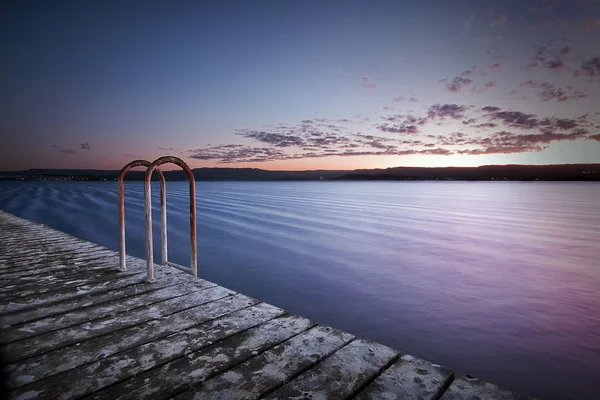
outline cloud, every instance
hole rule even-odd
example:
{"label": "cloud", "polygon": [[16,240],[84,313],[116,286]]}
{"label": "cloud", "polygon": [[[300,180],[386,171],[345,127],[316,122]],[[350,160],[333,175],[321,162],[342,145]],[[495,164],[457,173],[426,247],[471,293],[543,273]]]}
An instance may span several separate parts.
{"label": "cloud", "polygon": [[59,150],[59,152],[67,154],[73,154],[77,153],[77,151],[73,149],[63,149]]}
{"label": "cloud", "polygon": [[474,75],[480,72],[477,66],[472,66],[472,67],[465,71],[460,74],[461,77],[466,77]]}
{"label": "cloud", "polygon": [[444,119],[448,118],[457,120],[461,120],[464,118],[464,114],[470,107],[470,106],[454,104],[435,104],[428,109],[427,113],[427,117],[431,119]]}
{"label": "cloud", "polygon": [[501,110],[501,108],[493,106],[486,106],[480,109],[483,111],[488,112],[493,112]]}
{"label": "cloud", "polygon": [[419,127],[427,123],[427,119],[422,117],[417,117],[410,115],[403,115],[397,114],[381,118],[386,121],[386,122],[375,127],[380,131],[390,133],[406,135],[417,135],[420,131]]}
{"label": "cloud", "polygon": [[523,86],[539,90],[536,91],[537,96],[543,101],[549,101],[554,100],[560,102],[564,102],[575,99],[587,97],[588,94],[574,89],[572,86],[567,86],[563,88],[558,88],[549,82],[529,80],[518,85]]}
{"label": "cloud", "polygon": [[[546,117],[517,110],[504,109],[491,105],[478,108],[463,104],[437,104],[430,106],[422,115],[392,114],[380,117],[379,122],[372,124],[359,115],[355,120],[340,118],[334,120],[325,118],[304,120],[296,124],[278,124],[258,129],[244,129],[234,132],[242,140],[251,142],[213,145],[187,151],[192,159],[215,161],[219,163],[246,163],[326,157],[425,155],[480,154],[509,154],[544,150],[552,142],[585,139],[600,141],[595,122],[586,114],[573,118]],[[536,91],[554,101],[561,101],[574,94],[565,90],[575,90],[571,87],[557,88],[548,82],[529,80],[520,85]],[[446,134],[432,134],[425,131],[434,124],[452,128],[456,131]],[[470,127],[467,132],[459,131],[465,126]]]}
{"label": "cloud", "polygon": [[[590,133],[586,130],[590,125],[586,118],[565,118],[547,117],[541,118],[534,114],[530,114],[511,110],[494,110],[484,115],[484,117],[493,122],[502,124],[508,128],[531,131],[535,130],[538,131],[540,136],[534,136],[540,138],[551,138],[548,140],[570,140],[583,137]],[[495,109],[497,107],[489,107]]]}
{"label": "cloud", "polygon": [[59,146],[55,144],[52,144],[53,149],[54,148],[58,148]]}
{"label": "cloud", "polygon": [[531,133],[519,134],[507,131],[494,132],[490,137],[477,137],[464,142],[465,146],[477,146],[464,150],[458,150],[456,153],[477,155],[478,154],[506,154],[537,151],[543,150],[543,144],[548,144],[554,141],[570,140],[570,141],[585,137],[588,132],[584,130],[577,130],[570,133],[561,134],[553,132]]}
{"label": "cloud", "polygon": [[89,143],[85,142],[87,143],[84,143],[80,144],[80,149],[87,150],[91,150],[91,148],[89,144]]}
{"label": "cloud", "polygon": [[277,133],[273,133],[261,131],[252,131],[241,133],[241,135],[245,137],[254,139],[264,143],[270,144],[277,147],[288,147],[292,146],[301,147],[305,144],[305,141],[300,137],[296,135],[285,135]]}
{"label": "cloud", "polygon": [[577,76],[583,75],[589,77],[600,77],[600,57],[596,56],[588,59],[584,61],[581,65],[579,69],[574,72],[574,75]]}
{"label": "cloud", "polygon": [[528,65],[525,69],[533,69],[537,67],[542,67],[553,70],[561,70],[565,69],[564,57],[572,52],[572,47],[568,44],[562,41],[550,41],[543,44],[537,45],[533,58],[534,62]]}
{"label": "cloud", "polygon": [[378,85],[377,84],[373,82],[371,78],[367,76],[362,76],[358,78],[361,83],[361,86],[368,89],[374,89],[378,87]]}
{"label": "cloud", "polygon": [[464,88],[472,84],[473,80],[468,78],[460,77],[455,77],[450,82],[445,85],[447,89],[451,92],[459,92]]}
{"label": "cloud", "polygon": [[411,96],[411,97],[398,96],[391,100],[394,102],[418,102],[418,98],[417,100],[416,98]]}
{"label": "cloud", "polygon": [[492,65],[487,67],[487,70],[493,71],[503,69],[507,67],[508,65],[508,63],[496,63]]}
{"label": "cloud", "polygon": [[568,86],[564,88],[553,88],[544,90],[538,93],[540,97],[543,101],[555,100],[559,102],[564,102],[575,99],[587,97],[587,94],[573,89],[572,86]]}

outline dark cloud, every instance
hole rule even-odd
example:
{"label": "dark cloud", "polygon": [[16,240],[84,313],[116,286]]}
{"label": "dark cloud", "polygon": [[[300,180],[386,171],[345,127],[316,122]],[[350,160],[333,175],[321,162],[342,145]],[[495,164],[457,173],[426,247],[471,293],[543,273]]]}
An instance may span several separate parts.
{"label": "dark cloud", "polygon": [[289,155],[280,150],[267,147],[254,147],[238,145],[233,148],[228,146],[215,146],[203,149],[190,150],[190,158],[201,160],[216,160],[222,163],[243,162],[256,162],[283,159],[288,159]]}
{"label": "dark cloud", "polygon": [[464,113],[470,108],[470,106],[454,104],[435,104],[428,109],[427,116],[430,119],[444,119],[449,118],[457,120],[462,120],[464,117]]}
{"label": "dark cloud", "polygon": [[406,135],[414,135],[420,132],[419,126],[426,124],[427,120],[426,118],[411,116],[413,115],[403,115],[398,114],[381,118],[388,122],[386,122],[375,127],[383,132]]}
{"label": "dark cloud", "polygon": [[556,59],[558,60],[549,60],[544,63],[544,66],[549,69],[556,70],[563,70],[565,67],[564,61]]}
{"label": "dark cloud", "polygon": [[529,69],[539,67],[543,67],[552,70],[561,70],[565,69],[564,57],[572,52],[572,47],[568,44],[562,41],[551,41],[537,46],[534,55],[534,62],[526,67]]}
{"label": "dark cloud", "polygon": [[473,83],[473,80],[468,78],[460,77],[460,76],[454,78],[444,86],[451,92],[460,92],[463,88],[467,87]]}
{"label": "dark cloud", "polygon": [[600,77],[600,57],[593,57],[588,59],[583,62],[578,70],[576,70],[574,74],[577,76],[582,75],[589,77]]}
{"label": "dark cloud", "polygon": [[486,106],[480,109],[483,111],[488,112],[493,112],[501,110],[501,108],[492,106]]}
{"label": "dark cloud", "polygon": [[540,98],[544,101],[555,100],[560,102],[564,102],[575,99],[587,97],[587,94],[573,89],[570,85],[565,88],[553,88],[544,90],[539,93]]}
{"label": "dark cloud", "polygon": [[481,154],[507,154],[536,151],[540,151],[544,149],[543,145],[548,144],[554,141],[574,140],[587,137],[585,136],[589,133],[585,130],[580,129],[567,133],[557,133],[553,132],[531,133],[520,134],[507,131],[494,132],[491,136],[473,138],[462,143],[467,146],[476,146],[465,150],[458,150],[457,153],[462,154],[470,154],[474,155]]}
{"label": "dark cloud", "polygon": [[58,148],[59,146],[55,144],[52,144],[53,149],[54,148]]}
{"label": "dark cloud", "polygon": [[560,102],[564,102],[575,99],[587,97],[588,94],[574,89],[572,86],[567,86],[563,88],[558,88],[549,82],[529,80],[518,85],[521,86],[537,89],[536,93],[542,101],[550,101],[552,100]]}
{"label": "dark cloud", "polygon": [[243,136],[247,138],[251,138],[259,141],[265,143],[272,145],[276,147],[288,147],[292,146],[299,147],[303,146],[305,142],[301,137],[294,135],[285,135],[277,133],[273,133],[261,131],[248,131],[250,132],[239,133]]}
{"label": "dark cloud", "polygon": [[589,134],[587,130],[590,125],[586,118],[565,118],[547,117],[541,118],[533,114],[529,114],[518,111],[495,111],[485,115],[484,117],[501,124],[509,128],[540,132],[528,134],[522,137],[535,139],[540,143],[549,143],[549,141],[562,140],[573,140],[578,138],[582,138]]}
{"label": "dark cloud", "polygon": [[85,142],[87,143],[84,143],[80,144],[80,149],[87,150],[91,150],[91,148],[89,144],[89,143]]}
{"label": "dark cloud", "polygon": [[497,126],[497,124],[488,122],[487,123],[483,123],[476,125],[474,125],[474,127],[479,128],[493,128]]}

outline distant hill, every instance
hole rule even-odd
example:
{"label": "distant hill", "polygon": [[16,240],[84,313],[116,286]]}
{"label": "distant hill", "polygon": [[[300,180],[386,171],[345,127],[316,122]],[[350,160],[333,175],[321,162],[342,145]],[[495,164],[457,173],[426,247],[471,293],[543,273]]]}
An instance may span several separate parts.
{"label": "distant hill", "polygon": [[[194,179],[201,181],[254,181],[311,180],[472,180],[533,180],[556,181],[600,181],[600,163],[590,164],[526,165],[489,165],[477,167],[446,167],[434,168],[412,167],[396,167],[384,169],[330,170],[285,171],[273,171],[254,168],[193,168]],[[24,171],[14,171],[0,172],[0,180],[115,180],[120,172],[116,170],[45,169],[32,169]],[[186,180],[186,175],[182,170],[164,171],[166,180]],[[132,170],[126,176],[126,180],[144,180],[144,170]]]}

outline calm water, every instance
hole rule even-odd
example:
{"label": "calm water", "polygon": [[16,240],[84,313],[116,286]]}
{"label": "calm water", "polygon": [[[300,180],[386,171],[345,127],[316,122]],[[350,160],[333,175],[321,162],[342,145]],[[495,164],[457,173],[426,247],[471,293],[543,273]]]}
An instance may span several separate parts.
{"label": "calm water", "polygon": [[[600,183],[439,182],[197,182],[199,274],[205,278],[297,313],[394,347],[405,352],[541,398],[596,399],[600,363]],[[117,250],[116,182],[56,182],[24,183],[0,182],[0,208]],[[187,183],[171,181],[168,185],[169,254],[172,261],[189,266]],[[128,253],[142,258],[144,253],[142,185],[137,182],[126,183],[126,217]],[[156,209],[155,239],[160,236]]]}

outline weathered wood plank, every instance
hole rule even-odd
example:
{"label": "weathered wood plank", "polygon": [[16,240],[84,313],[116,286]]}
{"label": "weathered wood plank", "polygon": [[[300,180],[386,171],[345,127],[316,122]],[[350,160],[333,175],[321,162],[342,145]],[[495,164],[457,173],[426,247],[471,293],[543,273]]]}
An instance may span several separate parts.
{"label": "weathered wood plank", "polygon": [[[280,309],[263,303],[243,309],[159,340],[154,341],[114,355],[97,362],[58,374],[46,379],[30,384],[11,392],[11,396],[24,399],[28,398],[27,393],[35,394],[36,398],[42,398],[49,397],[55,393],[61,393],[62,398],[75,398],[90,394],[115,383],[125,380],[157,366],[184,356],[192,352],[277,317],[284,312]],[[20,376],[17,380],[26,380],[31,378],[26,376]]]}
{"label": "weathered wood plank", "polygon": [[184,391],[189,385],[203,381],[264,351],[314,326],[314,322],[304,318],[288,315],[272,320],[258,327],[249,330],[224,341],[216,344],[200,352],[190,353],[186,357],[180,358],[161,367],[140,375],[134,379],[126,381],[122,383],[95,394],[94,399],[110,398],[114,400],[135,399],[141,398],[164,399],[171,397],[175,393]]}
{"label": "weathered wood plank", "polygon": [[[37,320],[48,317],[65,313],[71,311],[84,309],[88,307],[103,304],[112,301],[122,299],[155,290],[180,284],[189,280],[189,278],[179,275],[175,275],[166,279],[162,279],[150,284],[143,280],[139,280],[127,286],[104,292],[88,294],[83,294],[70,299],[54,302],[51,306],[42,308],[38,307],[14,312],[0,316],[0,326],[7,328],[12,325],[20,324]],[[207,281],[203,281],[202,285],[209,287],[210,283]]]}
{"label": "weathered wood plank", "polygon": [[208,399],[212,400],[223,399],[256,399],[276,389],[302,373],[330,355],[354,339],[353,335],[327,327],[317,326],[282,343],[233,368],[214,377],[199,385],[193,387],[174,398],[178,400],[187,399]]}
{"label": "weathered wood plank", "polygon": [[517,393],[490,383],[485,382],[467,375],[453,381],[449,388],[444,393],[440,400],[471,400],[475,399],[496,400],[519,400],[519,396]]}
{"label": "weathered wood plank", "polygon": [[323,399],[340,399],[352,397],[393,362],[400,352],[383,345],[359,339],[352,342],[342,348],[316,366],[285,385],[267,397],[269,399],[277,399],[300,398],[305,397]]}
{"label": "weathered wood plank", "polygon": [[380,399],[393,400],[412,399],[431,400],[438,399],[448,386],[453,378],[453,374],[452,370],[428,362],[408,355],[403,355],[398,361],[378,377],[364,390],[355,398],[358,400]]}
{"label": "weathered wood plank", "polygon": [[54,280],[72,278],[74,274],[80,274],[93,272],[108,273],[115,271],[113,262],[119,260],[114,257],[111,263],[109,258],[101,257],[97,260],[102,260],[102,263],[91,262],[85,266],[72,265],[68,265],[64,262],[56,262],[48,264],[36,269],[25,269],[18,271],[0,275],[0,292],[4,292],[4,286],[9,283],[20,284],[31,282],[38,283],[50,276],[54,277]]}
{"label": "weathered wood plank", "polygon": [[[87,282],[78,286],[71,286],[51,291],[40,293],[34,289],[17,291],[15,292],[15,296],[7,299],[3,299],[0,305],[0,314],[21,310],[26,308],[30,308],[32,304],[35,306],[53,301],[63,300],[72,297],[75,291],[77,295],[101,292],[111,289],[122,287],[129,284],[128,282],[135,282],[143,280],[145,275],[145,263],[138,259],[133,259],[132,263],[128,261],[130,267],[128,271],[124,273],[117,270],[111,275],[106,276],[103,280],[98,280],[94,282]],[[170,279],[174,276],[186,274],[174,268],[162,268],[156,267],[155,274],[158,279]]]}
{"label": "weathered wood plank", "polygon": [[109,334],[97,337],[57,350],[26,359],[6,366],[6,370],[12,376],[30,376],[29,381],[45,378],[112,355],[184,330],[212,319],[220,317],[234,311],[257,304],[257,301],[241,294],[225,297],[205,304],[168,315],[161,319],[152,320],[127,328],[112,332]]}
{"label": "weathered wood plank", "polygon": [[104,318],[41,335],[15,342],[5,347],[5,362],[11,363],[58,348],[63,347],[114,331],[125,328],[151,320],[161,318],[182,310],[213,301],[234,294],[234,292],[224,288],[216,286],[208,289],[177,297],[153,304],[149,307],[116,316],[108,316]]}
{"label": "weathered wood plank", "polygon": [[109,250],[104,249],[100,250],[92,250],[73,254],[73,250],[66,250],[59,252],[44,252],[38,251],[32,252],[27,249],[23,248],[19,250],[16,249],[12,251],[14,253],[19,252],[20,256],[9,261],[5,261],[0,267],[0,274],[17,273],[24,271],[38,271],[44,267],[49,263],[56,262],[71,265],[76,267],[83,266],[92,265],[99,261],[104,261],[118,259],[114,253]]}
{"label": "weathered wood plank", "polygon": [[117,316],[122,313],[130,311],[162,301],[217,286],[214,284],[210,284],[206,282],[193,282],[187,281],[174,286],[169,286],[165,288],[157,288],[151,291],[133,296],[99,305],[73,311],[69,313],[46,317],[30,323],[20,324],[7,332],[0,338],[0,344],[5,344],[13,342],[84,323],[102,319],[107,315]]}
{"label": "weathered wood plank", "polygon": [[137,274],[137,271],[115,272],[117,271],[101,273],[74,274],[69,278],[54,280],[50,277],[51,284],[47,280],[45,286],[38,283],[30,283],[18,285],[13,285],[13,287],[5,287],[6,291],[0,291],[0,301],[7,302],[24,297],[35,295],[62,291],[69,288],[80,286],[97,284],[99,281],[103,281],[120,278]]}
{"label": "weathered wood plank", "polygon": [[0,304],[0,314],[5,314],[50,305],[57,302],[75,298],[79,296],[104,293],[127,286],[144,282],[146,276],[141,272],[134,274],[122,276],[118,271],[113,279],[107,279],[103,281],[91,283],[73,287],[69,287],[62,291],[45,293],[42,294],[30,293],[28,295],[8,300]]}

